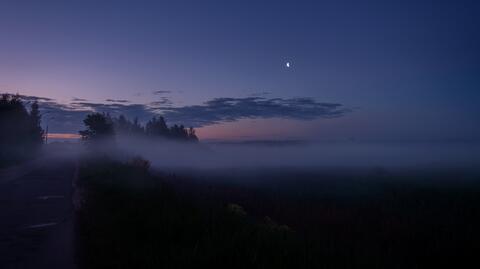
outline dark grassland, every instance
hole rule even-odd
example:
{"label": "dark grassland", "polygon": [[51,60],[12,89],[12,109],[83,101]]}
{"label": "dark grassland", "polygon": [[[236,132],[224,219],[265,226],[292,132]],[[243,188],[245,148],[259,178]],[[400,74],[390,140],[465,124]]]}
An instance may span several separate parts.
{"label": "dark grassland", "polygon": [[179,195],[159,177],[154,177],[138,166],[111,162],[104,163],[81,168],[81,179],[88,192],[86,205],[79,213],[79,257],[84,268],[186,268],[199,267],[203,265],[211,267],[238,267],[256,266],[260,267],[273,266],[284,268],[304,263],[302,247],[291,230],[267,220],[261,223],[247,217],[241,208],[235,205],[228,206],[219,201],[195,201],[193,197],[186,197]]}
{"label": "dark grassland", "polygon": [[120,163],[103,160],[83,163],[80,176],[82,184],[87,189],[86,204],[78,213],[79,257],[84,268],[199,268],[203,266],[210,268],[438,268],[447,266],[456,267],[463,263],[476,261],[480,222],[480,190],[478,174],[455,171],[425,172],[418,171],[391,173],[381,169],[347,173],[336,170],[301,172],[290,170],[271,172],[232,171],[215,175],[195,172],[195,176],[152,173],[135,163]]}

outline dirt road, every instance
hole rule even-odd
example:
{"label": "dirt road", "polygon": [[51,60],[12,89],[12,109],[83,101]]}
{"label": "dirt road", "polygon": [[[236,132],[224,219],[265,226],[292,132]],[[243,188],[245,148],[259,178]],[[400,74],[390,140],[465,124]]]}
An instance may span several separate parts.
{"label": "dirt road", "polygon": [[8,269],[19,268],[75,268],[74,255],[74,216],[72,202],[72,180],[75,169],[75,162],[71,159],[49,158],[5,170],[0,170],[0,268]]}

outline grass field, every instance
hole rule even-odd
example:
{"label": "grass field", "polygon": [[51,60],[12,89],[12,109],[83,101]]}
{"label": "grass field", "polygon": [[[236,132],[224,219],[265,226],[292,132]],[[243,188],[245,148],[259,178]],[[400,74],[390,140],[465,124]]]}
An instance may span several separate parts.
{"label": "grass field", "polygon": [[393,176],[383,173],[367,173],[362,176],[342,175],[335,173],[306,172],[259,173],[254,181],[242,180],[241,173],[229,181],[220,177],[206,179],[207,175],[197,177],[159,174],[151,173],[141,165],[133,163],[121,163],[103,160],[94,162],[84,162],[81,171],[81,181],[88,191],[87,202],[79,214],[79,249],[84,268],[195,268],[203,266],[219,268],[432,268],[442,266],[454,266],[467,261],[476,261],[477,245],[480,238],[480,188],[471,177],[460,177],[455,180],[444,180],[451,175],[425,174],[420,179],[411,174]]}
{"label": "grass field", "polygon": [[236,268],[273,266],[285,268],[304,262],[302,247],[292,231],[288,227],[279,225],[268,219],[259,223],[248,216],[239,205],[217,202],[195,203],[193,198],[180,196],[160,178],[153,176],[136,166],[111,162],[104,162],[99,164],[84,166],[81,171],[81,180],[88,190],[87,202],[79,214],[79,233],[80,257],[84,268],[191,268],[203,265],[211,267],[231,267]]}

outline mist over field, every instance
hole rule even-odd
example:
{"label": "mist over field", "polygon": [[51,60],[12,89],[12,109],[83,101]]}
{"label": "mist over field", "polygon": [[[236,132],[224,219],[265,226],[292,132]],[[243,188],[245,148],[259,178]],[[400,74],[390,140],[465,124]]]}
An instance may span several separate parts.
{"label": "mist over field", "polygon": [[219,142],[201,143],[197,144],[181,143],[165,140],[148,140],[119,135],[116,140],[121,151],[134,155],[139,155],[149,160],[153,167],[165,169],[185,168],[204,169],[210,170],[232,168],[245,168],[250,169],[273,168],[279,169],[286,168],[311,168],[334,167],[366,168],[371,167],[400,168],[417,167],[445,168],[466,167],[472,167],[480,163],[480,144],[476,143],[366,143],[347,142],[327,143],[315,142],[283,141]]}

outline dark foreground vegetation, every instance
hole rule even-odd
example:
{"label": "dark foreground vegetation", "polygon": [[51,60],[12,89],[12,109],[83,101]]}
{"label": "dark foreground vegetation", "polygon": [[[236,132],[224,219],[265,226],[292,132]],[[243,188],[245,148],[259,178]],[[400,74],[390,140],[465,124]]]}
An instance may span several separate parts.
{"label": "dark foreground vegetation", "polygon": [[87,201],[79,217],[81,259],[85,268],[200,268],[205,265],[209,268],[433,268],[456,267],[460,264],[476,261],[477,250],[476,245],[480,239],[480,190],[478,174],[446,173],[424,173],[416,172],[392,175],[380,169],[355,175],[330,172],[266,171],[252,175],[230,170],[232,176],[221,173],[216,176],[205,174],[196,176],[152,175],[143,161],[138,159],[125,164],[106,161],[94,164],[85,163],[81,173],[82,181],[88,189]]}
{"label": "dark foreground vegetation", "polygon": [[16,164],[33,157],[43,143],[43,131],[40,125],[41,121],[41,117],[37,102],[31,103],[28,109],[19,95],[2,94],[0,98],[0,167]]}
{"label": "dark foreground vegetation", "polygon": [[262,221],[257,221],[247,215],[241,206],[207,198],[199,200],[192,196],[179,195],[162,177],[151,175],[146,169],[146,163],[139,158],[126,164],[104,161],[95,163],[87,162],[82,166],[80,178],[83,185],[87,190],[86,201],[79,214],[79,259],[83,268],[263,268],[291,268],[295,265],[301,265],[306,263],[305,251],[295,234],[289,227],[276,224],[273,220],[267,218]]}

